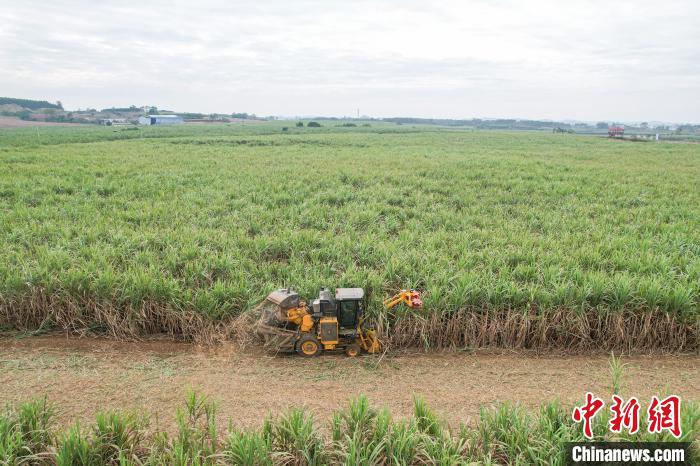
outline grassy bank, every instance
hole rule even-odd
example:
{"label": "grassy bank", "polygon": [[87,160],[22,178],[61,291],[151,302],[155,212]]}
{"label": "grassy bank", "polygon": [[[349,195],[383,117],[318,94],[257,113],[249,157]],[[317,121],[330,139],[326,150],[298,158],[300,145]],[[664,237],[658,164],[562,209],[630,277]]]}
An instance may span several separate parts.
{"label": "grassy bank", "polygon": [[[319,286],[361,286],[367,290],[369,309],[388,333],[393,325],[401,329],[396,345],[606,348],[697,350],[700,267],[700,146],[689,144],[635,144],[569,135],[424,130],[420,128],[326,128],[281,131],[281,123],[248,127],[231,126],[154,128],[142,137],[110,141],[113,134],[97,128],[83,134],[72,128],[53,128],[54,144],[35,144],[13,129],[0,134],[0,325],[13,328],[55,327],[104,331],[123,338],[164,331],[179,337],[209,340],[230,336],[232,322],[276,287],[294,284],[304,296],[315,296]],[[381,301],[389,292],[406,287],[422,289],[426,306],[421,313],[395,320],[381,312]]]}
{"label": "grassy bank", "polygon": [[[37,400],[6,408],[0,416],[0,464],[95,465],[111,464],[128,465],[189,465],[194,464],[269,465],[282,464],[311,465],[450,464],[564,464],[564,442],[584,441],[581,426],[571,420],[570,411],[555,402],[543,404],[538,412],[530,413],[508,403],[482,411],[476,425],[449,429],[421,399],[415,399],[413,417],[395,421],[387,410],[374,408],[363,396],[349,402],[348,406],[335,412],[329,425],[321,426],[304,409],[294,408],[276,418],[267,418],[259,430],[239,430],[232,421],[224,432],[219,430],[216,414],[216,404],[192,392],[176,415],[176,426],[166,432],[151,428],[145,414],[110,412],[98,414],[93,425],[75,425],[67,431],[58,432],[52,428],[53,407],[44,400]],[[594,427],[595,441],[676,441],[668,434],[611,435],[607,428],[608,415],[596,416]],[[686,403],[682,415],[683,436],[679,441],[697,442],[700,425],[700,412],[695,405]],[[693,450],[694,458],[687,458],[689,464],[698,459],[696,445]]]}

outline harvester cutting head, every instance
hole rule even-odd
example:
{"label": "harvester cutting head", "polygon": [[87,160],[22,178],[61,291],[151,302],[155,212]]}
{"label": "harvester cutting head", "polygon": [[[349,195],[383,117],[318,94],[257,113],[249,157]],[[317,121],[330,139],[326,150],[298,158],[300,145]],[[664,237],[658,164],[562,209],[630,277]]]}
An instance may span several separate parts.
{"label": "harvester cutting head", "polygon": [[423,304],[421,297],[420,292],[413,290],[402,290],[390,298],[384,301],[385,306],[387,309],[391,309],[400,303],[404,303],[407,307],[412,308],[421,308]]}
{"label": "harvester cutting head", "polygon": [[410,290],[409,293],[409,301],[407,305],[411,308],[420,308],[424,305],[423,304],[420,293],[419,292],[414,290]]}

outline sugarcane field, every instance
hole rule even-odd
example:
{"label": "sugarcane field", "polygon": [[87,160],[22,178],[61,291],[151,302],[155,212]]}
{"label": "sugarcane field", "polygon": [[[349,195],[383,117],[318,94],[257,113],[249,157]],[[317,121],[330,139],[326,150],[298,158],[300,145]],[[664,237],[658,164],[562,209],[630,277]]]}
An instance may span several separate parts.
{"label": "sugarcane field", "polygon": [[[598,2],[564,5],[478,2],[423,5],[376,2],[371,20],[349,4],[308,2],[300,9],[283,2],[121,3],[97,5],[75,2],[12,4],[0,9],[0,69],[0,105],[0,465],[483,465],[700,464],[700,119],[700,76],[690,60],[700,36],[691,23],[700,10],[693,2],[675,1],[653,14],[636,3],[634,13],[601,18]],[[612,43],[636,43],[624,60]],[[546,42],[535,25],[549,26]],[[459,48],[446,39],[451,34],[462,39]],[[68,13],[84,6],[85,16]]]}

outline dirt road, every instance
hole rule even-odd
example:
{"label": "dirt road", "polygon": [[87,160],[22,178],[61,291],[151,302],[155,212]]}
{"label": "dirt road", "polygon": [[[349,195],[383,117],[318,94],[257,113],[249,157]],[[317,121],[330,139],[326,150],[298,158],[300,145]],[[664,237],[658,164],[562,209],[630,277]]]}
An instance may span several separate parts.
{"label": "dirt road", "polygon": [[[297,357],[274,357],[258,352],[240,352],[231,347],[203,349],[184,344],[165,342],[122,343],[108,340],[49,336],[19,339],[10,337],[0,339],[0,403],[13,402],[44,394],[61,408],[58,422],[65,423],[75,418],[91,421],[96,411],[108,409],[133,409],[154,413],[156,422],[167,430],[188,389],[193,388],[219,401],[222,422],[232,421],[241,426],[257,426],[267,412],[277,413],[292,405],[306,405],[319,419],[328,418],[332,410],[344,405],[349,398],[364,392],[376,405],[387,406],[397,418],[411,414],[412,394],[419,394],[450,423],[473,422],[481,408],[506,399],[534,409],[543,401],[558,397],[566,404],[580,400],[587,390],[609,399],[610,379],[607,356],[564,356],[515,353],[452,353],[436,354],[410,353],[385,357],[378,363],[374,356],[351,359],[341,355],[326,355],[313,359]],[[626,393],[644,399],[670,391],[687,399],[700,400],[700,356],[624,356]]]}

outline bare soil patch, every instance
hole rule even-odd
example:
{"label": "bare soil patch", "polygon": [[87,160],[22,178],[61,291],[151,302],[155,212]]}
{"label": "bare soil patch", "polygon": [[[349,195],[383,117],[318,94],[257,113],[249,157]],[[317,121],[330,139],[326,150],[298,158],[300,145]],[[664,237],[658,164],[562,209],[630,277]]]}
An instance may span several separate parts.
{"label": "bare soil patch", "polygon": [[23,127],[44,126],[84,126],[80,123],[68,123],[54,122],[32,121],[23,120],[19,118],[15,117],[4,116],[0,116],[0,128],[19,128]]}
{"label": "bare soil patch", "polygon": [[[328,419],[333,410],[345,405],[348,399],[364,392],[375,405],[388,407],[397,418],[410,415],[413,394],[420,395],[452,425],[476,420],[480,408],[504,401],[519,403],[528,408],[536,408],[541,402],[558,398],[566,405],[580,400],[587,390],[609,398],[610,380],[607,356],[541,355],[523,352],[428,353],[410,352],[386,356],[380,360],[375,357],[348,358],[343,355],[325,355],[310,360],[296,356],[274,356],[255,350],[240,351],[231,346],[201,348],[190,344],[154,341],[127,343],[104,339],[45,336],[19,339],[8,336],[0,339],[0,403],[15,402],[44,394],[60,408],[59,423],[66,424],[77,418],[90,423],[97,411],[109,409],[135,410],[152,413],[154,423],[169,430],[177,407],[181,406],[188,389],[192,388],[220,402],[220,419],[224,424],[230,419],[237,425],[258,426],[267,413],[278,413],[293,405],[309,407],[319,419]],[[700,357],[696,355],[674,356],[637,356],[624,357],[626,393],[643,399],[669,392],[697,401],[700,395]]]}

